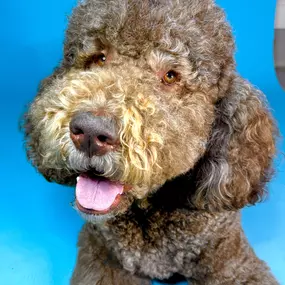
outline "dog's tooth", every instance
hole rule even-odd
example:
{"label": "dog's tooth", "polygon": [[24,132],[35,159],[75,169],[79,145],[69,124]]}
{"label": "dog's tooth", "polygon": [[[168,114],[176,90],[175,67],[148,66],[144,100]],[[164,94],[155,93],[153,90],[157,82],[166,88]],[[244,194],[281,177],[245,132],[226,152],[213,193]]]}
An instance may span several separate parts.
{"label": "dog's tooth", "polygon": [[77,182],[79,181],[79,176],[76,178]]}

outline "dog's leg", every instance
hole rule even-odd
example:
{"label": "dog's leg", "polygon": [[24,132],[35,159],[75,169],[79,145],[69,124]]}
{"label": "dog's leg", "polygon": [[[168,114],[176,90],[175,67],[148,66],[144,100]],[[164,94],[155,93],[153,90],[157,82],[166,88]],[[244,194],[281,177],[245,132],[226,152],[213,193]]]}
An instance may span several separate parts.
{"label": "dog's leg", "polygon": [[71,285],[151,285],[151,280],[149,279],[136,276],[125,270],[122,267],[116,259],[108,250],[104,244],[103,240],[99,233],[87,225],[83,229],[80,235],[78,245],[79,249],[76,266],[71,281]]}

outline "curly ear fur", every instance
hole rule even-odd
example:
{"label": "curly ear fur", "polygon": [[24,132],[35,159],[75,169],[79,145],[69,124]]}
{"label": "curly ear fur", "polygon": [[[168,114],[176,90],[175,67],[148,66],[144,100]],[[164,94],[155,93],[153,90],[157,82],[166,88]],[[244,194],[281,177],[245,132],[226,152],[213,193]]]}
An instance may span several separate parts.
{"label": "curly ear fur", "polygon": [[274,122],[266,106],[263,94],[241,78],[236,77],[233,81],[225,97],[218,102],[216,108],[217,116],[208,145],[205,155],[200,159],[191,176],[195,185],[196,190],[191,200],[195,207],[212,210],[229,209],[237,209],[241,208],[247,204],[253,204],[260,200],[265,194],[265,184],[270,180],[272,173],[271,163],[275,153],[275,140],[277,132]]}

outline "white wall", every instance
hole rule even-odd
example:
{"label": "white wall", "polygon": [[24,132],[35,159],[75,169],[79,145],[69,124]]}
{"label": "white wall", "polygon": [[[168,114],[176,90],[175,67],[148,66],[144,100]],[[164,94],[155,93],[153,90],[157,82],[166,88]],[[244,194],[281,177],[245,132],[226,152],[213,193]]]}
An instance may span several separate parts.
{"label": "white wall", "polygon": [[284,68],[285,66],[285,0],[278,0],[276,13],[275,28],[278,30],[275,30],[275,66],[278,67]]}
{"label": "white wall", "polygon": [[275,66],[284,68],[285,66],[285,29],[279,29],[275,30]]}
{"label": "white wall", "polygon": [[285,0],[278,0],[276,14],[275,28],[281,29],[285,29]]}

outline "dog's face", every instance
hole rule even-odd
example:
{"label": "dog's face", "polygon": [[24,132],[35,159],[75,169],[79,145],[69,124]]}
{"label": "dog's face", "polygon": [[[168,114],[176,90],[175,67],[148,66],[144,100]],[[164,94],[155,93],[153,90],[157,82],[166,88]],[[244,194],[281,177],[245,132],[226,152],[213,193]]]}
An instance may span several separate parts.
{"label": "dog's face", "polygon": [[37,168],[48,180],[70,185],[76,185],[77,207],[87,215],[92,216],[122,212],[126,210],[134,199],[142,199],[168,181],[192,169],[200,158],[204,155],[216,116],[215,105],[224,97],[232,78],[234,68],[233,55],[234,46],[229,28],[225,22],[223,13],[209,0],[199,1],[139,1],[132,0],[113,1],[87,0],[79,5],[74,11],[66,36],[64,60],[52,76],[43,81],[39,94],[33,102],[27,115],[26,133],[29,157]]}

